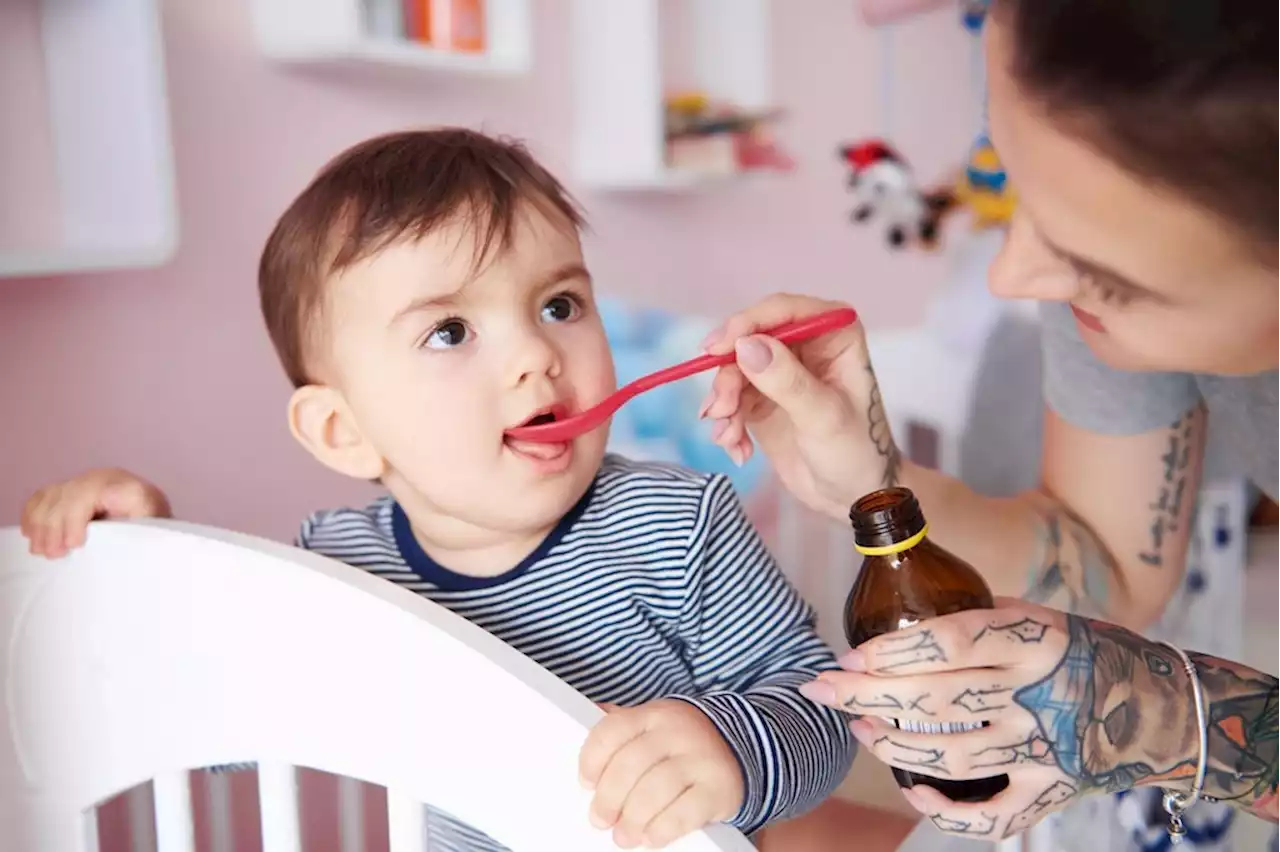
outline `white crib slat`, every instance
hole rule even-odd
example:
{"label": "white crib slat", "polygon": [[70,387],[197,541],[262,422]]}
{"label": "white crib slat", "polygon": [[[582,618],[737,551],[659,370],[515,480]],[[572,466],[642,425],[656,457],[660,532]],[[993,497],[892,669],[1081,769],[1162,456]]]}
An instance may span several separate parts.
{"label": "white crib slat", "polygon": [[155,819],[153,813],[154,792],[151,784],[137,785],[126,794],[127,802],[132,852],[152,852],[157,849],[155,833]]}
{"label": "white crib slat", "polygon": [[337,789],[339,822],[341,837],[341,852],[365,852],[365,825],[364,821],[365,793],[365,785],[362,781],[345,776],[339,776]]}
{"label": "white crib slat", "polygon": [[83,814],[84,825],[82,852],[100,852],[99,837],[98,809],[94,807]]}
{"label": "white crib slat", "polygon": [[266,763],[260,763],[258,767],[258,780],[263,848],[272,852],[301,852],[301,839],[298,790],[295,768],[289,765]]}
{"label": "white crib slat", "polygon": [[387,797],[389,840],[389,852],[426,852],[427,844],[425,816],[425,808],[423,804],[400,795],[395,790],[388,790]]}
{"label": "white crib slat", "polygon": [[154,779],[151,786],[153,799],[155,848],[159,852],[195,852],[192,807],[189,774],[185,771],[162,775]]}

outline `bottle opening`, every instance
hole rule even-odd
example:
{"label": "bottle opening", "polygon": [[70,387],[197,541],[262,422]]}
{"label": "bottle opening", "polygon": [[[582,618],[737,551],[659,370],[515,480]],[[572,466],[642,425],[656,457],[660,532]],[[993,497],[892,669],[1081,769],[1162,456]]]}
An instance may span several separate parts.
{"label": "bottle opening", "polygon": [[904,487],[894,487],[873,492],[859,499],[851,509],[849,515],[854,531],[856,544],[860,548],[878,549],[900,545],[922,534],[926,528],[925,519],[918,502],[912,491]]}

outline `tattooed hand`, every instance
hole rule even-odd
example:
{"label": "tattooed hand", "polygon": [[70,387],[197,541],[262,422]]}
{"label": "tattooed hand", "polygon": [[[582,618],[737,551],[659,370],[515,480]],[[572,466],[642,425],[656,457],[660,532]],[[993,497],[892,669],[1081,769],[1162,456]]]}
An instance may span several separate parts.
{"label": "tattooed hand", "polygon": [[[954,780],[1009,775],[1009,787],[986,803],[954,803],[932,788],[916,786],[903,795],[944,832],[997,839],[1019,833],[1078,797],[1146,785],[1190,791],[1200,746],[1191,682],[1178,655],[1166,647],[1119,627],[1019,601],[1001,600],[996,609],[967,611],[927,621],[868,641],[842,658],[843,672],[828,672],[801,689],[808,698],[856,714],[850,729],[882,761],[911,772]],[[1191,653],[1205,693],[1209,721],[1208,762],[1204,793],[1275,821],[1277,776],[1277,678],[1211,657]],[[929,724],[925,730],[942,730],[940,723],[985,723],[982,727],[958,733],[917,733],[899,729],[884,718]]]}

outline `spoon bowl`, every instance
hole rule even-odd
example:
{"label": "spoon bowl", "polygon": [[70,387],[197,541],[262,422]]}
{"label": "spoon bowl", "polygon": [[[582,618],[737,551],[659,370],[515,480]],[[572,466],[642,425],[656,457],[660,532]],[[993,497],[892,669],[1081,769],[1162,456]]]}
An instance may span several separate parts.
{"label": "spoon bowl", "polygon": [[[519,426],[506,430],[506,436],[513,440],[536,443],[566,443],[603,425],[625,403],[643,392],[699,373],[735,362],[736,354],[732,351],[718,355],[704,355],[640,378],[619,389],[591,408],[563,419],[540,424]],[[840,308],[757,332],[770,336],[787,345],[801,342],[832,332],[856,322],[857,314],[852,308]]]}

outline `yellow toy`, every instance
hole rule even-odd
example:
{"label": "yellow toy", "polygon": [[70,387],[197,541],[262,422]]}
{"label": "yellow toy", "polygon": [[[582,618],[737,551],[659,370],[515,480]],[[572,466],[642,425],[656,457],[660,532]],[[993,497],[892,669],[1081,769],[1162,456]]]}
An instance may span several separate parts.
{"label": "yellow toy", "polygon": [[1006,227],[1011,220],[1016,206],[1016,196],[1008,181],[999,158],[986,135],[980,137],[971,150],[967,165],[954,190],[956,205],[969,208],[973,216],[973,227],[978,230],[994,227]]}

